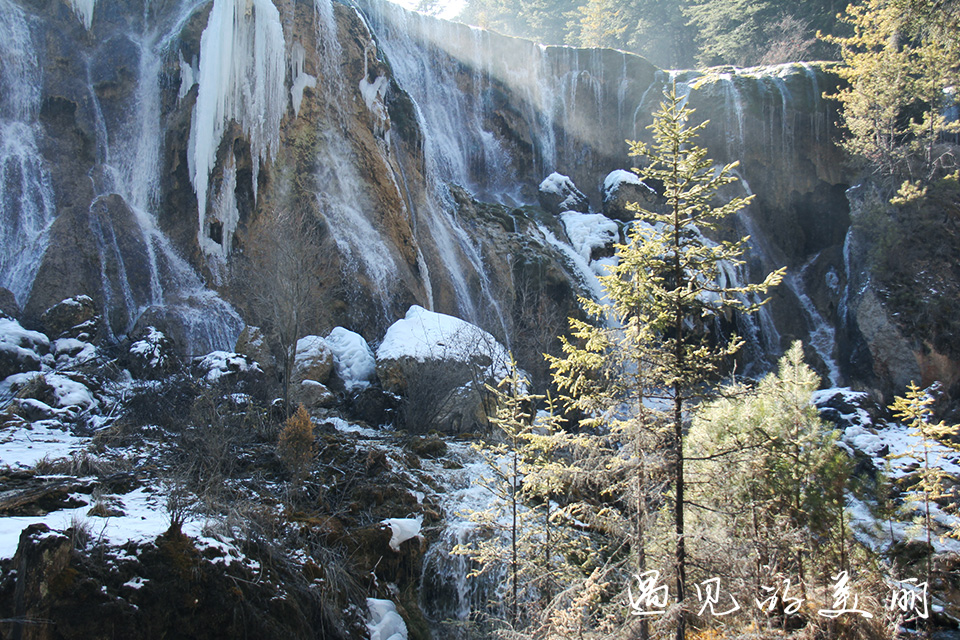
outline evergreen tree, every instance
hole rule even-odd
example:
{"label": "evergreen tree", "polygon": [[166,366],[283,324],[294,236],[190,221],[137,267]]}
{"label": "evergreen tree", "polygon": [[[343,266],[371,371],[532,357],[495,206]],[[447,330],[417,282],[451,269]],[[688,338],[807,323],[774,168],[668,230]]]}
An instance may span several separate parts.
{"label": "evergreen tree", "polygon": [[944,2],[940,12],[923,0],[868,0],[862,4],[848,6],[844,22],[853,28],[853,34],[845,37],[823,36],[825,40],[840,46],[844,64],[837,72],[848,84],[835,95],[842,105],[842,118],[848,134],[843,145],[852,157],[900,189],[900,199],[907,200],[923,195],[927,183],[955,167],[954,149],[944,144],[944,134],[960,132],[960,123],[947,121],[944,110],[955,102],[954,89],[960,81],[960,45],[957,38],[956,3]]}
{"label": "evergreen tree", "polygon": [[[960,425],[948,425],[943,421],[934,423],[932,406],[935,401],[934,397],[911,382],[904,396],[897,396],[890,408],[894,412],[894,416],[910,428],[910,434],[920,440],[898,457],[915,457],[920,459],[920,466],[916,472],[917,478],[908,488],[920,493],[928,549],[932,549],[932,526],[930,508],[931,502],[950,496],[945,491],[944,479],[947,475],[941,464],[937,464],[942,458],[942,452],[935,452],[934,448],[943,450],[941,444],[956,449],[960,448],[952,439],[960,433]],[[927,554],[927,579],[931,574],[931,554]],[[930,459],[935,456],[939,459],[934,461]],[[959,529],[954,533],[960,533]]]}
{"label": "evergreen tree", "polygon": [[[684,431],[690,409],[710,393],[708,383],[717,380],[722,364],[733,356],[743,343],[735,336],[728,339],[711,334],[712,325],[721,315],[736,311],[750,314],[763,303],[756,298],[783,279],[782,269],[768,275],[763,283],[738,286],[718,283],[721,263],[738,265],[747,237],[737,242],[710,242],[703,236],[746,205],[750,198],[738,198],[717,205],[718,189],[735,181],[733,173],[736,163],[718,168],[693,141],[706,123],[688,127],[691,111],[673,86],[668,88],[652,123],[653,145],[631,142],[631,155],[647,157],[650,164],[640,172],[643,179],[663,185],[666,210],[656,212],[634,206],[642,221],[630,226],[627,245],[618,246],[618,264],[601,280],[609,301],[607,305],[586,302],[591,321],[570,320],[577,342],[563,341],[564,356],[551,360],[555,381],[564,393],[569,406],[585,415],[580,428],[619,434],[622,443],[636,443],[634,468],[643,469],[641,450],[647,433],[667,440],[670,457],[668,470],[673,492],[675,595],[682,608],[685,602],[686,568]],[[685,637],[685,621],[682,613],[675,632],[679,639]],[[669,407],[660,418],[649,408],[652,403]],[[616,368],[605,367],[606,363],[618,363]]]}
{"label": "evergreen tree", "polygon": [[[839,434],[823,424],[810,398],[819,385],[818,376],[804,363],[801,345],[797,341],[780,360],[778,373],[768,375],[753,388],[735,384],[725,389],[724,396],[704,406],[695,416],[687,443],[688,458],[695,466],[696,484],[691,503],[700,506],[697,519],[715,546],[702,555],[708,563],[711,552],[726,546],[729,553],[712,555],[727,563],[731,556],[753,556],[754,597],[762,597],[761,587],[768,584],[772,568],[799,578],[798,588],[803,589],[809,563],[822,570],[845,569],[844,491],[848,484],[849,462],[845,453],[835,445]],[[819,552],[813,555],[814,540],[820,540]],[[730,567],[719,566],[714,571],[729,573]],[[728,546],[740,547],[739,553]]]}
{"label": "evergreen tree", "polygon": [[521,608],[545,607],[559,586],[575,578],[564,560],[572,544],[558,516],[554,500],[563,493],[561,478],[563,471],[557,455],[566,438],[552,402],[547,402],[545,411],[537,413],[536,404],[546,397],[530,393],[528,382],[512,363],[511,374],[489,390],[494,394],[496,410],[490,421],[497,429],[495,442],[474,445],[488,463],[491,475],[483,480],[483,485],[493,493],[494,500],[489,509],[466,514],[484,533],[468,544],[457,546],[453,552],[469,556],[477,565],[470,578],[505,570],[508,577],[508,593],[505,602],[511,625],[515,630],[524,623]]}

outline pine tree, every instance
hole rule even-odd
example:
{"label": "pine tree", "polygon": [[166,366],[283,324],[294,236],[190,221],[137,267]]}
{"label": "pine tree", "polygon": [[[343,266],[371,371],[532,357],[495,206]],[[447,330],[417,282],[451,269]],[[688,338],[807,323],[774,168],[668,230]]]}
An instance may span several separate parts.
{"label": "pine tree", "polygon": [[[703,508],[697,513],[709,537],[719,540],[717,544],[743,544],[742,555],[753,553],[756,595],[768,580],[770,567],[789,570],[803,590],[807,565],[811,560],[820,568],[845,569],[844,493],[850,473],[848,457],[836,445],[838,433],[824,425],[810,399],[820,380],[804,362],[801,345],[797,341],[780,360],[778,372],[767,376],[755,386],[730,385],[722,397],[703,406],[695,416],[687,441],[688,459],[695,465],[696,487],[691,502]],[[835,552],[831,559],[824,548],[811,558],[814,540],[834,542]],[[739,555],[731,549],[727,557]]]}
{"label": "pine tree", "polygon": [[[710,328],[719,317],[730,312],[752,313],[764,302],[757,298],[782,279],[782,269],[768,275],[762,283],[738,286],[719,282],[722,263],[738,266],[747,238],[734,242],[710,242],[703,235],[748,204],[750,198],[737,198],[715,205],[720,188],[735,181],[736,163],[717,168],[694,140],[705,124],[687,126],[692,113],[674,87],[669,87],[652,123],[653,145],[631,142],[631,155],[647,157],[650,164],[640,172],[642,178],[663,185],[666,207],[661,213],[634,206],[641,220],[629,229],[627,245],[618,246],[618,263],[601,281],[609,301],[604,305],[585,301],[590,321],[570,320],[576,342],[563,340],[563,357],[551,359],[555,382],[564,393],[568,406],[584,415],[580,428],[615,435],[634,453],[631,461],[638,474],[644,474],[643,457],[649,442],[665,438],[670,452],[669,478],[673,488],[675,595],[682,609],[685,599],[686,570],[684,430],[690,408],[709,394],[708,383],[716,380],[723,364],[743,345],[739,338],[710,335]],[[670,406],[663,416],[650,408],[652,401]],[[685,635],[685,620],[682,614],[675,633],[681,640]],[[626,455],[620,450],[612,459],[623,459]]]}

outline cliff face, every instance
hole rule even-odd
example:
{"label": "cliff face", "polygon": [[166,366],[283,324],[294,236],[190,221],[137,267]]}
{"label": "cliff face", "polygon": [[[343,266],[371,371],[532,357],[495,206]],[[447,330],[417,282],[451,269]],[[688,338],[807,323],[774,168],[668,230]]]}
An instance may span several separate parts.
{"label": "cliff face", "polygon": [[[756,363],[770,362],[794,339],[803,339],[820,372],[833,383],[863,379],[884,390],[904,378],[898,367],[862,372],[875,350],[865,324],[850,321],[849,311],[872,308],[848,271],[850,213],[845,191],[851,185],[836,145],[835,112],[823,97],[837,82],[822,64],[664,73],[637,56],[615,51],[546,47],[414,14],[376,0],[353,7],[316,0],[172,0],[163,4],[98,0],[89,19],[65,0],[1,0],[3,70],[2,164],[5,178],[0,196],[4,228],[0,285],[13,291],[28,323],[62,298],[85,293],[104,311],[106,338],[120,337],[145,324],[163,325],[188,354],[232,347],[243,325],[264,322],[247,276],[267,221],[292,211],[305,216],[321,240],[314,261],[322,283],[325,313],[308,321],[307,332],[344,324],[374,340],[413,303],[474,321],[507,342],[532,326],[547,325],[554,337],[575,307],[574,294],[590,291],[591,269],[573,259],[562,226],[532,211],[540,181],[554,171],[570,176],[599,211],[600,185],[609,171],[635,166],[624,140],[643,138],[663,88],[674,81],[709,125],[701,141],[719,162],[740,161],[741,185],[757,197],[728,233],[752,235],[750,260],[742,276],[753,279],[785,263],[791,274],[760,321],[747,329]],[[530,300],[551,301],[538,320],[530,316]]]}

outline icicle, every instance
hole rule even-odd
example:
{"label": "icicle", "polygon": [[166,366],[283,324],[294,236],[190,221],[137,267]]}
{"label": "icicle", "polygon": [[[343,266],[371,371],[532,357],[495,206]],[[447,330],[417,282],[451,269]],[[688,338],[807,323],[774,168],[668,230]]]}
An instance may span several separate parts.
{"label": "icicle", "polygon": [[181,52],[178,52],[181,84],[178,93],[178,103],[182,101],[197,82],[197,72],[194,65],[187,63],[183,57]]}
{"label": "icicle", "polygon": [[290,58],[292,83],[291,90],[291,98],[295,116],[299,117],[299,112],[302,102],[304,89],[308,87],[315,88],[317,83],[317,78],[312,75],[304,73],[303,69],[305,57],[305,49],[298,41],[292,45]]}
{"label": "icicle", "polygon": [[92,23],[96,0],[69,0],[70,3],[77,17],[88,31],[90,30]]}
{"label": "icicle", "polygon": [[197,195],[199,218],[199,233],[203,235],[210,174],[216,162],[216,154],[227,124],[232,120],[238,122],[250,142],[253,168],[252,177],[254,195],[256,199],[260,161],[274,159],[279,145],[279,126],[288,102],[285,85],[285,43],[278,9],[268,0],[215,0],[206,28],[201,37],[198,96],[192,119],[188,152],[191,180]]}

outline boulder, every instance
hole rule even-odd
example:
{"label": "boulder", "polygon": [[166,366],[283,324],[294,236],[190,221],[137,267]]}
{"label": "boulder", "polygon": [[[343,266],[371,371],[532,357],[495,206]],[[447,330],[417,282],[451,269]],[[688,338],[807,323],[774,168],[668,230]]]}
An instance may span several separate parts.
{"label": "boulder", "polygon": [[626,207],[630,203],[635,203],[647,209],[652,209],[658,199],[655,191],[641,180],[637,174],[631,171],[621,170],[615,170],[607,175],[601,187],[602,205],[603,214],[609,218],[627,222],[636,219],[636,213]]}
{"label": "boulder", "polygon": [[[38,523],[27,526],[20,534],[18,546],[10,567],[16,574],[15,587],[9,592],[12,596],[11,609],[17,612],[17,618],[24,620],[49,620],[55,603],[59,585],[68,584],[73,577],[68,570],[74,547],[71,537],[52,531],[47,525]],[[36,638],[47,638],[53,636],[37,632],[38,627],[42,628],[48,625],[14,624],[11,637]]]}
{"label": "boulder", "polygon": [[348,404],[348,416],[353,420],[364,422],[371,425],[392,425],[397,423],[403,403],[402,399],[395,394],[387,392],[376,386],[369,386],[361,390],[351,397]]}
{"label": "boulder", "polygon": [[292,404],[303,404],[307,410],[311,410],[330,407],[336,404],[337,398],[323,383],[308,379],[302,381],[291,388]]}
{"label": "boulder", "polygon": [[89,296],[81,295],[63,300],[46,310],[41,317],[41,322],[47,334],[53,337],[81,338],[88,339],[96,334],[97,324],[96,319],[97,315],[93,300]]}
{"label": "boulder", "polygon": [[239,387],[250,386],[254,388],[261,388],[263,381],[263,372],[257,364],[245,356],[240,354],[223,351],[214,351],[204,356],[195,359],[193,367],[194,375],[207,384],[231,384]]}
{"label": "boulder", "polygon": [[0,287],[0,317],[4,317],[12,319],[16,319],[20,317],[21,311],[20,307],[13,293],[8,289]]}
{"label": "boulder", "polygon": [[237,340],[234,351],[257,363],[269,379],[276,379],[277,367],[276,359],[268,347],[265,334],[259,327],[246,325]]}
{"label": "boulder", "polygon": [[584,213],[589,212],[589,200],[575,185],[569,177],[554,172],[540,183],[538,191],[538,199],[541,207],[548,212],[557,215],[566,211],[576,211]]}
{"label": "boulder", "polygon": [[14,374],[40,370],[43,358],[50,350],[50,341],[44,334],[24,329],[16,320],[3,317],[0,321],[0,380]]}
{"label": "boulder", "polygon": [[159,380],[177,371],[181,364],[172,340],[161,331],[151,325],[140,331],[139,337],[130,346],[128,352],[129,356],[128,369],[135,378]]}
{"label": "boulder", "polygon": [[408,430],[423,432],[434,430],[457,433],[474,430],[485,424],[482,413],[484,383],[493,383],[510,373],[510,360],[507,351],[489,333],[461,319],[429,311],[415,305],[408,310],[406,317],[390,326],[377,352],[377,375],[384,390],[401,396],[403,423]]}
{"label": "boulder", "polygon": [[296,384],[305,380],[311,380],[323,384],[327,383],[330,378],[334,365],[334,356],[324,337],[313,335],[301,337],[297,342],[296,353],[292,369],[291,383]]}

